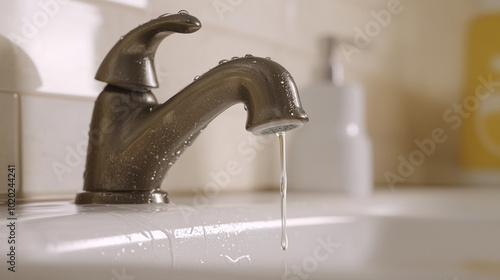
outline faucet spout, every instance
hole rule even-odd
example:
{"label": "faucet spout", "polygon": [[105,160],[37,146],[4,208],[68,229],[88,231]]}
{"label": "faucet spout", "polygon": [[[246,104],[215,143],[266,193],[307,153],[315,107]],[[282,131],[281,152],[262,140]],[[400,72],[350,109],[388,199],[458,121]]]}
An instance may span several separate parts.
{"label": "faucet spout", "polygon": [[159,104],[153,94],[145,87],[128,87],[108,85],[96,100],[89,135],[89,143],[86,167],[84,178],[84,192],[78,194],[75,202],[80,204],[95,203],[161,203],[168,202],[166,193],[160,190],[160,186],[168,171],[182,153],[211,121],[228,108],[238,103],[243,103],[247,111],[246,129],[256,135],[275,133],[297,129],[307,122],[308,118],[301,105],[296,85],[288,71],[273,60],[248,55],[221,64],[202,75],[189,85],[164,103]]}
{"label": "faucet spout", "polygon": [[[162,116],[174,115],[179,116],[182,122],[187,122],[187,127],[193,126],[204,127],[226,109],[237,103],[243,103],[247,112],[246,129],[256,135],[274,133],[293,130],[301,127],[308,119],[307,115],[301,105],[296,85],[288,71],[277,63],[268,59],[248,55],[245,57],[231,60],[216,67],[199,77],[195,81],[169,100],[157,108]],[[170,124],[171,119],[167,117],[164,124]]]}

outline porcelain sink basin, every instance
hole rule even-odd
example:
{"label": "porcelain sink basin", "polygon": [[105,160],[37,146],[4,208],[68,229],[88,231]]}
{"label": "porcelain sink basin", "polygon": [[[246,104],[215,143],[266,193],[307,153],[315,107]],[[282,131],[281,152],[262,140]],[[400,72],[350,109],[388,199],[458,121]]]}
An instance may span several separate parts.
{"label": "porcelain sink basin", "polygon": [[[16,273],[10,272],[3,261],[0,279],[281,279],[476,279],[500,279],[500,189],[466,188],[399,190],[395,192],[379,192],[368,198],[354,198],[331,194],[289,193],[287,225],[289,244],[288,251],[282,251],[280,244],[281,231],[279,193],[266,193],[221,195],[204,205],[192,206],[193,197],[173,197],[171,205],[76,205],[69,201],[29,203],[18,206],[16,236]],[[1,230],[0,243],[5,259],[8,233],[5,226]],[[2,205],[3,222],[7,220],[6,206]]]}

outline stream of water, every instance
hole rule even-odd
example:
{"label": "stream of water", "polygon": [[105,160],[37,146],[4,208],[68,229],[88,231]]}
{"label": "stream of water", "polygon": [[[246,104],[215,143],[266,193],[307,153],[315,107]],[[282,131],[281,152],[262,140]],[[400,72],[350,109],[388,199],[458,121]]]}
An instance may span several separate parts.
{"label": "stream of water", "polygon": [[282,227],[281,242],[281,246],[282,250],[286,250],[288,246],[288,241],[286,227],[286,203],[287,185],[286,162],[286,157],[285,132],[281,132],[276,135],[279,137],[280,147],[281,174],[280,184],[281,204],[281,223]]}

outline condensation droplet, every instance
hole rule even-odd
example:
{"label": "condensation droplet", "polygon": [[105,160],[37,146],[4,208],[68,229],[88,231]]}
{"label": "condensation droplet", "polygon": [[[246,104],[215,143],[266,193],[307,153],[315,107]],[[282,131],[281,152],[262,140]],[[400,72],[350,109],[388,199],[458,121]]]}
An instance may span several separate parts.
{"label": "condensation droplet", "polygon": [[188,11],[186,10],[181,10],[177,13],[179,14],[184,15],[189,15]]}
{"label": "condensation droplet", "polygon": [[251,54],[246,54],[245,57],[253,57],[253,55]]}
{"label": "condensation droplet", "polygon": [[227,59],[223,59],[219,61],[219,65],[225,63],[229,61]]}

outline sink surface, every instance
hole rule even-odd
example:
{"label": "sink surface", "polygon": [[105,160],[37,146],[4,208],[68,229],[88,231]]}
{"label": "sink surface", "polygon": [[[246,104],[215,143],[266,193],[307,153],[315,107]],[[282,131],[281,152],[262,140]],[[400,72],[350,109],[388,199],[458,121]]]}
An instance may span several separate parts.
{"label": "sink surface", "polygon": [[[202,206],[192,207],[193,197],[173,197],[170,205],[76,205],[68,201],[28,203],[17,206],[16,251],[17,260],[15,273],[9,272],[4,262],[0,275],[2,279],[191,279],[199,277],[207,279],[354,279],[500,279],[500,190],[492,188],[463,188],[418,189],[378,192],[370,198],[356,198],[330,194],[289,192],[287,229],[290,246],[287,251],[281,251],[280,193],[230,194],[220,195]],[[2,226],[0,241],[3,256],[7,255],[7,227]],[[7,206],[1,205],[2,220],[7,221]]]}

